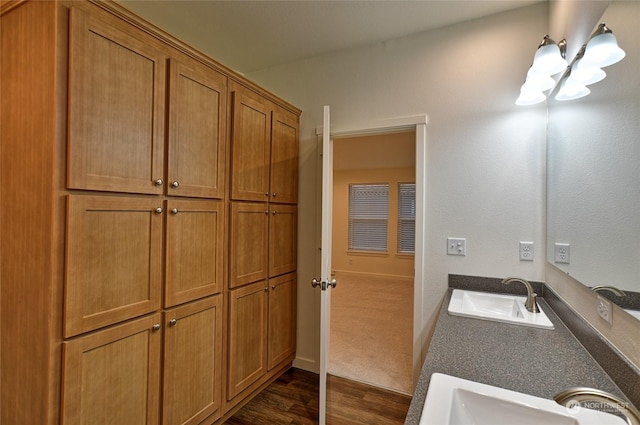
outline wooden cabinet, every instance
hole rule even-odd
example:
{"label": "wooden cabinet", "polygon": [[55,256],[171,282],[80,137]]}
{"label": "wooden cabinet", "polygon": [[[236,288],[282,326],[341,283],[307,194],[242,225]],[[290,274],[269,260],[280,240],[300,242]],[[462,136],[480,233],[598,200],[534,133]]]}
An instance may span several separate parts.
{"label": "wooden cabinet", "polygon": [[0,230],[1,265],[0,270],[0,332],[5,343],[0,353],[0,423],[52,425],[101,424],[221,424],[238,407],[290,366],[295,354],[295,266],[298,118],[301,111],[169,35],[145,23],[114,1],[61,0],[1,2],[0,90],[2,94],[0,176],[2,180]]}
{"label": "wooden cabinet", "polygon": [[69,425],[115,424],[132,425],[154,425],[158,423],[159,405],[161,327],[159,313],[63,343],[63,377],[62,382],[63,402],[61,414],[62,418],[61,425]]}
{"label": "wooden cabinet", "polygon": [[169,307],[217,293],[222,291],[224,284],[224,261],[226,257],[224,251],[224,209],[222,201],[189,200],[169,199],[166,203],[165,306]]}
{"label": "wooden cabinet", "polygon": [[227,399],[231,400],[246,390],[254,388],[269,371],[292,359],[295,352],[296,334],[296,300],[297,290],[295,272],[262,281],[231,290],[229,298],[229,343]]}
{"label": "wooden cabinet", "polygon": [[232,175],[231,188],[231,198],[235,200],[258,201],[272,201],[284,203],[297,203],[298,147],[298,117],[282,110],[250,90],[236,84],[230,84],[232,99],[231,156]]}
{"label": "wooden cabinet", "polygon": [[236,84],[232,84],[232,110],[231,145],[231,198],[236,200],[259,201],[268,201],[270,192],[269,185],[270,140],[271,127],[270,106],[265,99],[246,89]]}
{"label": "wooden cabinet", "polygon": [[277,276],[289,272],[295,271],[297,266],[297,207],[294,205],[270,204],[269,231],[269,249],[268,253],[269,263],[269,277]]}
{"label": "wooden cabinet", "polygon": [[268,206],[262,203],[231,202],[231,211],[230,258],[230,277],[229,284],[230,288],[236,287],[267,278],[268,221],[269,217]]}
{"label": "wooden cabinet", "polygon": [[158,199],[109,196],[68,195],[67,208],[67,246],[65,290],[65,309],[64,332],[67,337],[75,335],[157,310],[160,306],[162,250],[162,205]]}
{"label": "wooden cabinet", "polygon": [[231,400],[253,384],[267,372],[266,357],[267,327],[267,299],[268,293],[267,280],[259,282],[229,291],[229,318],[227,390],[227,399]]}
{"label": "wooden cabinet", "polygon": [[145,33],[129,25],[112,20],[108,22],[76,8],[71,8],[69,20],[69,99],[68,188],[79,189],[158,194],[162,193],[162,187],[154,183],[163,179],[164,161],[164,106],[166,78],[165,65],[166,55],[151,43]]}
{"label": "wooden cabinet", "polygon": [[280,203],[296,203],[298,195],[298,152],[299,148],[298,121],[298,117],[293,114],[278,110],[274,110],[272,117],[272,132],[270,170],[270,178],[271,200]]}
{"label": "wooden cabinet", "polygon": [[275,368],[281,363],[289,358],[295,353],[296,345],[296,305],[297,287],[295,273],[284,275],[269,280],[268,319],[268,370]]}
{"label": "wooden cabinet", "polygon": [[224,194],[225,170],[227,77],[205,66],[192,61],[187,64],[171,58],[169,77],[168,150],[167,193],[171,195],[210,198],[222,198]]}
{"label": "wooden cabinet", "polygon": [[172,309],[164,313],[164,365],[163,372],[162,423],[166,425],[177,425],[198,424],[207,417],[211,421],[221,414],[222,390],[222,343],[223,333],[222,294]]}

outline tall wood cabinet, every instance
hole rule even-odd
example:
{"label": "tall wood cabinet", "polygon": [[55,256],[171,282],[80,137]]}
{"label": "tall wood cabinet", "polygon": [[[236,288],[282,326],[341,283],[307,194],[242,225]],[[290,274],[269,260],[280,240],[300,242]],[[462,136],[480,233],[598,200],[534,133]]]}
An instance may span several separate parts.
{"label": "tall wood cabinet", "polygon": [[0,4],[1,81],[0,170],[0,351],[0,424],[221,424],[229,415],[290,366],[295,354],[297,150],[299,110],[111,2],[89,1],[15,1]]}
{"label": "tall wood cabinet", "polygon": [[295,313],[296,283],[295,273],[297,261],[297,215],[298,133],[297,116],[262,98],[254,92],[232,82],[230,86],[231,120],[230,142],[231,160],[230,254],[229,297],[229,345],[227,399],[232,406],[260,385],[271,369],[295,353]]}

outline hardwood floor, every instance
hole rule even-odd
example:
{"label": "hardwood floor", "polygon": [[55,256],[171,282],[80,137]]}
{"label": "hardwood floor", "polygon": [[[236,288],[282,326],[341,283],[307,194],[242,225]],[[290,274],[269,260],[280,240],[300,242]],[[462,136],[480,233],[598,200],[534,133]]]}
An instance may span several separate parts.
{"label": "hardwood floor", "polygon": [[[291,368],[252,400],[225,423],[231,425],[312,425],[318,423],[318,375],[307,371]],[[328,394],[327,425],[399,425],[403,424],[411,400],[409,396],[381,389],[330,375],[328,379]]]}

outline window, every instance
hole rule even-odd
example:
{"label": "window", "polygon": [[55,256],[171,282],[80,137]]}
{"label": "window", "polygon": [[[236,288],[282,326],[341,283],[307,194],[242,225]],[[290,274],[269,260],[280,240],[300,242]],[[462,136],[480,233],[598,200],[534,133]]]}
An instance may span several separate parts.
{"label": "window", "polygon": [[351,250],[387,252],[388,204],[389,184],[349,184],[349,249]]}
{"label": "window", "polygon": [[399,183],[398,188],[398,253],[415,253],[415,226],[416,204],[416,190],[415,183]]}

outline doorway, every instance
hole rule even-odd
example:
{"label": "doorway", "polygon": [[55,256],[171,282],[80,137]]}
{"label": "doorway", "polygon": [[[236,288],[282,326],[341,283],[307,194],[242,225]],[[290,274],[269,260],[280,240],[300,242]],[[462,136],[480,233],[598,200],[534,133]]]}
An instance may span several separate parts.
{"label": "doorway", "polygon": [[333,185],[332,273],[339,284],[332,292],[329,359],[327,371],[332,375],[410,395],[413,390],[413,373],[414,235],[411,231],[415,228],[415,189],[416,165],[415,128],[392,133],[334,138]]}

